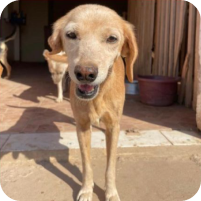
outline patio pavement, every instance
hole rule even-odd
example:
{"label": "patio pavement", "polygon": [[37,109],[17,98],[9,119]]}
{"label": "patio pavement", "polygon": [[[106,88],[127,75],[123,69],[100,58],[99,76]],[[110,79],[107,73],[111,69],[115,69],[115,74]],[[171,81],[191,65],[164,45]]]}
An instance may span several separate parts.
{"label": "patio pavement", "polygon": [[[159,147],[139,147],[118,149],[116,174],[117,172],[117,179],[116,183],[119,194],[122,201],[182,201],[187,200],[196,194],[200,186],[201,180],[201,146],[161,146]],[[27,160],[19,160],[22,159],[18,152],[13,152],[13,161],[0,160],[1,187],[6,194],[12,199],[20,201],[76,201],[76,197],[81,186],[82,176],[81,160],[78,151],[73,153],[69,150],[65,150],[66,159],[60,160],[57,154],[57,160],[50,157],[49,160],[37,160],[31,157],[30,152],[23,153]],[[95,184],[93,197],[93,201],[104,201],[105,179],[106,157],[102,149],[92,149],[92,166],[94,174],[94,180]]]}
{"label": "patio pavement", "polygon": [[[74,201],[81,185],[81,162],[75,129],[75,125],[67,93],[64,94],[65,100],[61,103],[55,102],[57,92],[56,87],[52,82],[46,64],[14,64],[11,80],[0,80],[0,162],[1,185],[5,193],[13,199],[23,201]],[[196,127],[194,111],[176,104],[170,107],[153,107],[141,104],[137,96],[127,96],[122,119],[117,158],[117,187],[122,201],[140,201],[144,200],[151,201],[182,201],[191,198],[197,191],[200,185],[201,177],[201,136]],[[95,184],[93,201],[104,201],[104,172],[106,164],[105,141],[102,126],[93,128],[92,141],[92,162]]]}

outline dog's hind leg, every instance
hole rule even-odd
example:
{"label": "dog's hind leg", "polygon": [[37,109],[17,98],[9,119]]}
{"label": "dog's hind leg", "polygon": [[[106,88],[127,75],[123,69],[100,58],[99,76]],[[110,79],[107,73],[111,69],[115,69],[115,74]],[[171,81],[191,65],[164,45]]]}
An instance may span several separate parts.
{"label": "dog's hind leg", "polygon": [[3,78],[5,79],[9,79],[11,74],[11,67],[7,60],[8,59],[4,57],[2,60],[2,62],[6,69],[7,73],[6,77]]}
{"label": "dog's hind leg", "polygon": [[82,159],[83,173],[83,183],[80,191],[77,197],[77,200],[80,201],[92,201],[93,187],[94,186],[93,179],[93,174],[91,166],[90,150],[91,148],[91,128],[88,120],[88,122],[84,121],[86,122],[82,123],[77,122],[77,134],[80,147],[81,155]]}
{"label": "dog's hind leg", "polygon": [[7,76],[3,78],[5,79],[9,79],[11,75],[11,66],[7,63],[5,63],[5,65],[7,72]]}
{"label": "dog's hind leg", "polygon": [[62,80],[57,84],[58,92],[58,98],[55,100],[58,102],[62,102],[63,100],[63,93],[62,84]]}

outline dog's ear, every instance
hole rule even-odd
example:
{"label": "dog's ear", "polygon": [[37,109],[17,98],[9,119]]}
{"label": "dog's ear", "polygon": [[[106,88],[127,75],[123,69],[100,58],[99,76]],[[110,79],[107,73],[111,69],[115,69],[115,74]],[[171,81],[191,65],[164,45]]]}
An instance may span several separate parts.
{"label": "dog's ear", "polygon": [[52,50],[53,51],[49,54],[56,54],[62,51],[63,51],[62,36],[62,31],[65,26],[67,23],[68,18],[68,14],[66,14],[66,15],[62,17],[54,23],[53,27],[53,31],[52,35],[48,38],[48,43]]}
{"label": "dog's ear", "polygon": [[137,43],[135,35],[133,26],[130,24],[126,22],[124,28],[124,38],[125,38],[121,53],[122,57],[126,58],[125,59],[126,65],[126,74],[129,81],[129,82],[133,82],[133,66],[137,58],[138,54],[138,50]]}

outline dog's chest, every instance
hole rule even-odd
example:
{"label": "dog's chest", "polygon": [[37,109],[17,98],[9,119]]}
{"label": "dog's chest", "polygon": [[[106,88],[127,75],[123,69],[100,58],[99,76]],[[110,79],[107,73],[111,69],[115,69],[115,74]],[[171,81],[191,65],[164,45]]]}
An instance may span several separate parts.
{"label": "dog's chest", "polygon": [[99,125],[101,118],[104,113],[105,109],[104,110],[104,105],[102,104],[98,104],[94,103],[92,104],[91,104],[88,111],[89,111],[88,116],[89,114],[90,123],[93,125],[99,126]]}

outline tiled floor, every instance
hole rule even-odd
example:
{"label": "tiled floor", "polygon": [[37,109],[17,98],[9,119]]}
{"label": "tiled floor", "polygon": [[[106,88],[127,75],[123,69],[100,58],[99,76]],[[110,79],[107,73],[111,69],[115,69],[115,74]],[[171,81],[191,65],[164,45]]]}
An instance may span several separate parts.
{"label": "tiled floor", "polygon": [[[13,64],[12,76],[10,80],[0,79],[0,131],[2,134],[15,133],[45,133],[66,132],[75,131],[75,125],[67,93],[64,94],[65,100],[61,103],[56,103],[55,100],[57,93],[56,85],[53,84],[46,64],[36,64],[25,63],[21,64]],[[170,107],[154,107],[141,104],[138,96],[127,96],[124,109],[123,116],[121,122],[121,130],[130,130],[130,133],[137,130],[180,130],[184,131],[195,130],[196,132],[195,112],[192,110],[176,104]]]}

